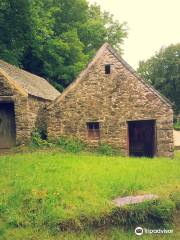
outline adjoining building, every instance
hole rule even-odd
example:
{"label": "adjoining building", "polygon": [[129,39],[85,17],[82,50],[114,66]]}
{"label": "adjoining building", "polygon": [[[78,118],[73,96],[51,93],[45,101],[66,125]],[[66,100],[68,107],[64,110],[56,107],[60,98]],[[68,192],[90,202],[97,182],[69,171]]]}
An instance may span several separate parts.
{"label": "adjoining building", "polygon": [[36,129],[40,129],[45,132],[47,125],[47,106],[61,94],[53,87],[53,86],[49,84],[47,80],[20,69],[1,60],[0,61],[0,148],[9,148],[16,145],[25,144],[30,142],[31,137],[31,133]]}

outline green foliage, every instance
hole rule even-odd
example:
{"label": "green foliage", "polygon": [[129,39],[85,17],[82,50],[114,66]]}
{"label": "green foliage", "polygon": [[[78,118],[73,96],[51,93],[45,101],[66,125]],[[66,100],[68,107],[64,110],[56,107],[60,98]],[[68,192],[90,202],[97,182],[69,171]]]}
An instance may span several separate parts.
{"label": "green foliage", "polygon": [[89,148],[86,145],[83,141],[77,138],[73,137],[67,137],[63,136],[57,139],[53,140],[44,139],[44,132],[40,130],[35,130],[34,132],[33,130],[31,141],[31,146],[38,148],[48,147],[52,147],[52,149],[55,147],[57,147],[66,151],[66,152],[77,153],[84,151],[82,150],[89,151],[94,151],[94,150],[98,153],[103,155],[110,156],[120,155],[120,151],[116,149],[114,149],[111,145],[107,144],[101,144],[96,148],[95,149]]}
{"label": "green foliage", "polygon": [[23,1],[25,0],[1,0],[0,3],[0,58],[3,59],[8,62],[17,65],[22,65],[22,59],[24,52],[27,48],[29,44],[29,41],[31,41],[32,25],[30,16],[31,8],[31,1],[29,0]]}
{"label": "green foliage", "polygon": [[37,130],[34,130],[31,136],[31,146],[36,147],[44,147],[51,146],[51,144],[46,140],[42,138],[44,137],[41,137],[45,134],[41,131],[36,129]]}
{"label": "green foliage", "polygon": [[175,205],[173,201],[169,200],[165,200],[161,201],[156,201],[154,205],[150,208],[149,213],[149,215],[151,219],[155,224],[160,226],[164,225],[164,226],[169,223],[173,220],[173,215],[175,211]]}
{"label": "green foliage", "polygon": [[120,51],[124,39],[127,35],[127,28],[125,23],[120,24],[119,22],[114,20],[113,16],[106,12],[102,12],[99,6],[95,5],[88,5],[88,1],[84,0],[60,0],[56,1],[48,0],[2,0],[0,3],[0,58],[16,65],[20,66],[29,71],[46,78],[60,91],[67,87],[77,75],[84,67],[95,52],[106,40]]}
{"label": "green foliage", "polygon": [[178,121],[174,123],[174,129],[178,131],[180,131],[180,122]]}
{"label": "green foliage", "polygon": [[85,144],[80,140],[76,138],[62,137],[61,137],[57,140],[56,145],[60,147],[68,152],[77,153],[81,151],[85,148]]}
{"label": "green foliage", "polygon": [[104,224],[109,226],[111,225],[124,226],[128,229],[130,228],[134,228],[140,225],[148,227],[148,228],[153,227],[162,227],[167,225],[172,221],[174,212],[175,211],[175,207],[174,203],[170,200],[152,200],[150,201],[146,201],[142,203],[129,205],[122,207],[113,208],[109,214],[102,217],[102,219],[99,219],[99,224]]}
{"label": "green foliage", "polygon": [[140,73],[143,78],[151,84],[165,96],[171,100],[171,102],[175,104],[175,109],[176,113],[180,113],[180,44],[175,44],[177,45],[171,45],[165,48],[161,48],[155,55],[146,61],[141,61],[139,64],[138,72]]}
{"label": "green foliage", "polygon": [[170,194],[170,199],[174,202],[175,202],[176,207],[179,211],[180,209],[180,192],[174,192]]}
{"label": "green foliage", "polygon": [[113,148],[110,144],[103,143],[99,144],[99,145],[97,149],[97,152],[104,155],[111,156],[119,154],[120,156],[120,151],[117,150]]}

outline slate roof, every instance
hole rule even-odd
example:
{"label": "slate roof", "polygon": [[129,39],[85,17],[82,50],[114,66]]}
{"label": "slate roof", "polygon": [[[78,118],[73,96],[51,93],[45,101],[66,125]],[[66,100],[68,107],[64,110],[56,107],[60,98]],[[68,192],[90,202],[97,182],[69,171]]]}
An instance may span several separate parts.
{"label": "slate roof", "polygon": [[72,89],[76,88],[88,71],[92,66],[92,65],[96,64],[96,61],[101,57],[103,53],[106,49],[110,51],[118,60],[125,68],[129,71],[140,81],[147,87],[148,87],[151,92],[152,92],[158,97],[167,105],[171,107],[172,107],[173,104],[164,96],[161,94],[148,83],[141,77],[138,74],[120,55],[113,49],[109,43],[104,43],[101,47],[96,53],[92,60],[88,63],[86,67],[71,84],[65,89],[61,95],[57,97],[56,102],[57,102],[63,99]]}
{"label": "slate roof", "polygon": [[1,69],[18,85],[22,88],[30,95],[38,97],[49,100],[53,100],[57,98],[60,94],[47,80],[43,78],[36,75],[30,73],[17,67],[6,62],[2,60],[0,60],[0,69]]}

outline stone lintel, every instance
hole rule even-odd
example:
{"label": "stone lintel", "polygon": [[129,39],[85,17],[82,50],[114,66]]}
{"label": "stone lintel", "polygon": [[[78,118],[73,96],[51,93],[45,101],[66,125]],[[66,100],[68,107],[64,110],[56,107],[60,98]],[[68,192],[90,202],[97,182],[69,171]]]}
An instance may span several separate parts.
{"label": "stone lintel", "polygon": [[14,102],[14,96],[0,96],[0,102]]}

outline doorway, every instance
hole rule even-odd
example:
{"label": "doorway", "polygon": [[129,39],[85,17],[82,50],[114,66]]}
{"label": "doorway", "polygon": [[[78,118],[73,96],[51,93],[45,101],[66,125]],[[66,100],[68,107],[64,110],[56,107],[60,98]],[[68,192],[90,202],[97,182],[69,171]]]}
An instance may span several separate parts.
{"label": "doorway", "polygon": [[0,149],[4,149],[9,148],[15,145],[16,141],[16,126],[15,121],[14,104],[12,103],[0,103]]}
{"label": "doorway", "polygon": [[140,157],[144,156],[147,157],[154,157],[155,153],[155,146],[156,148],[155,139],[155,120],[141,120],[137,121],[129,121],[128,124],[129,151],[129,155],[132,156],[136,156]]}

